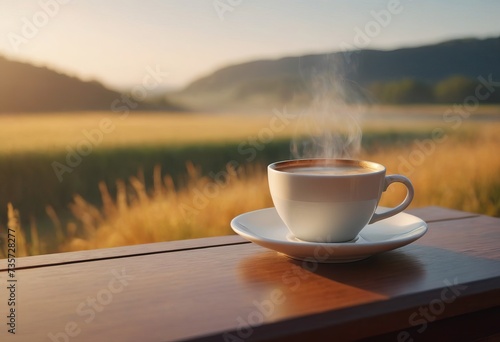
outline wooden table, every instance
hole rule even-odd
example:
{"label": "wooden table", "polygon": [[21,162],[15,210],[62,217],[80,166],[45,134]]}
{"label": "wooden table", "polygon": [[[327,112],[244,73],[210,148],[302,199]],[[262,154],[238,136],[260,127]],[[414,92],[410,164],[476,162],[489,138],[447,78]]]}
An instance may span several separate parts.
{"label": "wooden table", "polygon": [[425,236],[413,244],[351,264],[308,264],[290,259],[234,236],[228,236],[22,258],[17,259],[16,282],[16,335],[8,334],[7,277],[7,260],[0,260],[0,341],[152,341],[191,340],[236,341],[248,340],[284,340],[288,341],[373,339],[382,341],[441,340],[467,340],[489,335],[491,340],[500,340],[500,219],[435,207],[429,207],[408,211],[428,221],[429,230]]}

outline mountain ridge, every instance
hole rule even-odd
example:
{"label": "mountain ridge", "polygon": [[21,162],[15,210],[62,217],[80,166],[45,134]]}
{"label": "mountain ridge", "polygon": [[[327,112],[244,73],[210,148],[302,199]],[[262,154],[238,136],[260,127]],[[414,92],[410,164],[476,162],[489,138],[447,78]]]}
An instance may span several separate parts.
{"label": "mountain ridge", "polygon": [[480,39],[474,38],[455,39],[438,43],[416,47],[406,47],[390,50],[365,49],[352,51],[282,57],[277,59],[266,59],[249,61],[224,67],[195,80],[179,91],[169,94],[172,99],[188,106],[202,108],[220,108],[243,105],[251,106],[256,105],[271,106],[307,101],[311,80],[318,75],[336,76],[364,88],[378,82],[389,82],[410,79],[425,83],[434,84],[447,78],[458,75],[473,79],[481,75],[485,76],[489,74],[500,75],[500,37]]}
{"label": "mountain ridge", "polygon": [[[128,95],[108,88],[97,81],[84,81],[80,79],[44,66],[39,66],[24,62],[12,60],[0,55],[0,113],[35,112],[47,112],[109,110],[115,111],[124,106],[119,106],[123,101],[123,97]],[[155,105],[139,101],[134,101],[138,105],[128,106],[130,110],[138,109],[143,110],[170,109],[181,109],[164,101]]]}
{"label": "mountain ridge", "polygon": [[[218,69],[193,81],[180,90],[168,92],[163,95],[156,94],[147,102],[135,101],[139,105],[129,106],[128,110],[221,110],[237,108],[255,109],[297,104],[301,105],[308,104],[315,95],[311,85],[319,76],[326,83],[336,79],[344,81],[362,96],[371,96],[366,90],[376,84],[380,93],[387,91],[379,85],[406,79],[430,85],[458,75],[470,80],[482,76],[494,75],[495,80],[500,76],[500,37],[480,39],[474,38],[455,39],[434,44],[415,47],[405,47],[389,50],[366,49],[342,52],[314,53],[296,56],[286,56],[275,59],[258,59],[230,65]],[[96,81],[83,81],[78,78],[45,67],[8,59],[0,55],[0,113],[109,110],[116,111],[126,105],[122,97],[130,95],[108,88]],[[474,86],[470,81],[463,89],[469,89]],[[398,84],[391,84],[392,88],[398,88]],[[415,90],[423,85],[414,85]]]}

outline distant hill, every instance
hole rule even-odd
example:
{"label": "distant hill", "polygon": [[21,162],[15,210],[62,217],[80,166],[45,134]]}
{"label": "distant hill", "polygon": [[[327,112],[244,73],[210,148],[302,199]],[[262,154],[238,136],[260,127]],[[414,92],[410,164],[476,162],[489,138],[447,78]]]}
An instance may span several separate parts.
{"label": "distant hill", "polygon": [[408,79],[430,84],[434,84],[456,75],[460,75],[474,80],[480,75],[487,76],[492,73],[495,80],[500,79],[500,38],[490,38],[485,40],[473,39],[454,40],[427,46],[399,49],[390,51],[364,50],[281,58],[276,60],[260,60],[229,66],[218,70],[209,75],[196,80],[179,92],[170,94],[171,98],[181,103],[192,107],[221,109],[245,106],[262,106],[266,107],[294,103],[305,103],[311,99],[311,81],[315,75],[338,75],[359,90],[368,88],[375,83],[391,82]]}
{"label": "distant hill", "polygon": [[[0,55],[0,113],[13,112],[73,111],[110,110],[114,100],[121,99],[121,93],[108,89],[96,81],[83,81],[77,78],[62,74],[44,67],[40,67],[25,63],[9,60]],[[146,110],[155,109],[178,109],[165,101],[155,105],[142,103],[136,108],[129,108]]]}

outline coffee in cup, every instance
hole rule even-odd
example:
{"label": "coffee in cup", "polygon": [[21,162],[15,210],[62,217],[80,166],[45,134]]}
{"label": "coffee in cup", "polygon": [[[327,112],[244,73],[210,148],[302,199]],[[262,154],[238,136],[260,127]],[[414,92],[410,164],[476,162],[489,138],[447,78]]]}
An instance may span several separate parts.
{"label": "coffee in cup", "polygon": [[[313,242],[345,242],[353,240],[365,226],[394,215],[404,210],[410,203],[413,198],[414,190],[409,179],[401,175],[386,175],[386,170],[384,166],[375,162],[345,159],[300,159],[273,163],[268,166],[268,177],[270,190],[273,202],[279,215],[290,231],[297,239]],[[407,187],[407,195],[401,204],[383,213],[374,213],[382,194],[392,182],[401,182]]]}

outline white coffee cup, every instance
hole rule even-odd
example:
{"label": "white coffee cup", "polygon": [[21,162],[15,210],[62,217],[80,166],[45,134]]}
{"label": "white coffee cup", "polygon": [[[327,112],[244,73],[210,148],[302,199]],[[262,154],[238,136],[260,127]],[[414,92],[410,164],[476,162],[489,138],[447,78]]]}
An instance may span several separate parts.
{"label": "white coffee cup", "polygon": [[[374,162],[344,159],[300,159],[273,163],[268,166],[268,181],[273,202],[280,217],[294,236],[301,240],[313,242],[346,242],[354,239],[366,225],[392,216],[406,209],[414,197],[414,189],[409,179],[401,175],[386,175],[386,170],[384,166]],[[401,182],[407,187],[407,196],[398,206],[380,214],[375,212],[382,194],[390,184],[396,182]]]}

